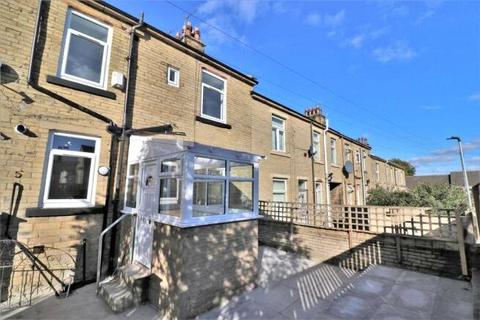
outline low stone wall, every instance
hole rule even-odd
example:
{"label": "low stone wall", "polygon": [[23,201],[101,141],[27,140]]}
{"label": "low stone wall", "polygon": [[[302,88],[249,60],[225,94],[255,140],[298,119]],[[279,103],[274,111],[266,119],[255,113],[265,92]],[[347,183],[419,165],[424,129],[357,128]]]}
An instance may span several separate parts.
{"label": "low stone wall", "polygon": [[153,242],[152,265],[152,275],[149,282],[148,300],[157,308],[161,317],[184,319],[193,317],[216,306],[228,298],[253,286],[257,276],[258,268],[258,225],[256,220],[221,224],[182,229],[168,225],[156,223]]}
{"label": "low stone wall", "polygon": [[460,257],[457,243],[449,240],[438,240],[419,238],[408,236],[396,236],[388,234],[377,234],[355,231],[344,231],[267,221],[259,221],[259,243],[288,250],[302,254],[317,262],[325,262],[337,264],[357,270],[361,270],[371,265],[377,264],[397,266],[417,271],[453,277],[461,275]]}

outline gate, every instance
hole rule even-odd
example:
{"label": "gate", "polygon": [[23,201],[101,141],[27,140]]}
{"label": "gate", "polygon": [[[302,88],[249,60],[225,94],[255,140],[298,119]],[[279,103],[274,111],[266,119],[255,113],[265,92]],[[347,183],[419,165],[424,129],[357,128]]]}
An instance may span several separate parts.
{"label": "gate", "polygon": [[31,305],[33,300],[53,294],[59,296],[63,294],[68,294],[70,286],[73,282],[75,269],[75,261],[71,255],[62,250],[54,248],[42,246],[38,246],[31,248],[15,240],[6,239],[0,241],[0,312],[2,312],[19,307]]}

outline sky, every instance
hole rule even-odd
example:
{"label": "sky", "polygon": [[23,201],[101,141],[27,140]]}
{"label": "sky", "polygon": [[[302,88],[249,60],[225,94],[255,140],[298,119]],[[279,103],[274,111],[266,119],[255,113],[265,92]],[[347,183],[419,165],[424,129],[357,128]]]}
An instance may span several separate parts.
{"label": "sky", "polygon": [[135,16],[144,11],[146,22],[172,35],[180,30],[188,13],[194,26],[200,27],[203,42],[207,45],[206,53],[260,80],[254,90],[303,113],[306,108],[319,104],[328,118],[331,126],[351,137],[367,137],[375,154],[386,159],[399,158],[412,162],[416,166],[418,175],[446,173],[461,170],[457,143],[445,139],[453,135],[461,137],[464,147],[467,170],[480,169],[480,1],[350,1],[300,1],[216,0],[197,1],[107,0],[113,5]]}

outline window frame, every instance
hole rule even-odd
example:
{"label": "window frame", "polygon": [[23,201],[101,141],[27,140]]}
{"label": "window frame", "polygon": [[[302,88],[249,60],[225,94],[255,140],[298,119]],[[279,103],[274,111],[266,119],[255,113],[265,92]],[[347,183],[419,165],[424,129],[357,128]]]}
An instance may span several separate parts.
{"label": "window frame", "polygon": [[[277,177],[272,179],[272,201],[275,202],[288,202],[288,179],[286,178],[281,178]],[[279,193],[280,192],[275,192],[274,187],[273,189],[274,183],[275,181],[279,182],[279,181],[283,183],[284,185],[284,189],[282,193],[284,196],[284,201],[279,201],[273,200],[273,197],[274,195]]]}
{"label": "window frame", "polygon": [[[313,140],[313,148],[315,152],[314,157],[313,155],[314,160],[318,162],[321,161],[321,138],[321,133],[317,132],[318,131],[313,131],[312,142]],[[318,141],[315,140],[317,140],[316,137],[318,138]]]}
{"label": "window frame", "polygon": [[[133,162],[127,164],[127,172],[125,185],[124,198],[124,209],[131,211],[132,210],[137,209],[137,208],[139,201],[140,181],[141,181],[140,176],[141,167],[139,162]],[[131,179],[135,179],[133,178],[137,178],[136,185],[137,183],[137,192],[135,196],[136,200],[135,204],[137,205],[135,207],[131,207],[127,205],[127,197]],[[138,167],[136,176],[131,174],[131,169],[129,168],[133,165],[137,165]]]}
{"label": "window frame", "polygon": [[[167,84],[174,87],[179,88],[180,80],[180,71],[179,69],[172,66],[168,66],[167,69]],[[170,78],[170,71],[173,71],[176,76],[175,79],[175,81],[171,81]],[[202,100],[203,102],[203,99]]]}
{"label": "window frame", "polygon": [[[227,79],[219,76],[203,68],[201,71],[202,75],[204,72],[211,76],[216,78],[220,80],[224,83],[224,87],[223,91],[216,88],[205,83],[201,79],[201,102],[200,100],[201,106],[200,111],[201,117],[207,119],[218,122],[226,124],[227,118]],[[205,87],[209,88],[222,94],[223,96],[221,107],[221,118],[214,117],[204,113],[204,91]]]}
{"label": "window frame", "polygon": [[379,182],[380,180],[380,166],[378,162],[375,163],[375,168],[376,182]]}
{"label": "window frame", "polygon": [[[282,152],[286,152],[286,119],[283,118],[272,114],[272,129],[275,130],[275,141],[272,141],[272,150],[275,151]],[[282,123],[282,128],[280,128],[276,126],[274,126],[274,122],[273,120],[274,118],[281,121]],[[283,143],[283,144],[280,143],[280,137],[282,137]],[[280,132],[283,132],[283,136],[280,136]],[[284,145],[283,146],[283,148],[280,148],[280,145]]]}
{"label": "window frame", "polygon": [[323,200],[323,182],[319,180],[318,179],[315,183],[315,191],[314,189],[315,195],[315,200],[317,205],[321,205]]}
{"label": "window frame", "polygon": [[[67,13],[67,17],[65,22],[63,39],[60,56],[60,64],[57,72],[57,76],[63,79],[68,80],[89,86],[106,90],[107,86],[107,83],[109,67],[113,28],[110,26],[80,12],[71,8],[68,8]],[[102,60],[102,67],[100,73],[100,81],[96,82],[66,73],[66,66],[70,49],[70,42],[72,34],[96,43],[102,45],[104,48]],[[107,29],[108,31],[107,41],[100,40],[83,33],[79,31],[75,30],[70,27],[71,23],[72,15],[75,15]]]}
{"label": "window frame", "polygon": [[[183,161],[182,157],[175,156],[177,157],[171,157],[163,158],[157,162],[158,170],[157,175],[158,181],[158,205],[174,204],[179,202],[181,191],[181,187],[183,184]],[[166,197],[160,198],[161,185],[161,179],[176,179],[176,197]],[[176,160],[180,161],[180,169],[178,165],[175,166],[177,170],[173,172],[168,171],[166,172],[162,172],[162,166],[163,162],[171,160]],[[158,209],[156,213],[161,213]]]}
{"label": "window frame", "polygon": [[[43,191],[41,207],[44,208],[81,208],[94,207],[96,198],[97,174],[100,151],[101,138],[65,132],[51,131],[49,135],[49,141],[47,147],[47,152],[45,168],[45,179],[42,188]],[[48,195],[50,190],[52,170],[53,168],[53,160],[55,155],[60,156],[73,156],[91,159],[91,163],[89,175],[89,181],[87,195],[87,199],[48,199]],[[79,151],[75,151],[56,149],[53,148],[54,138],[56,136],[63,136],[83,139],[95,141],[95,152],[91,153]]]}
{"label": "window frame", "polygon": [[337,163],[337,139],[333,137],[331,137],[330,140],[330,160],[332,164],[336,165]]}
{"label": "window frame", "polygon": [[[304,178],[298,178],[297,181],[297,196],[298,202],[307,204],[308,202],[308,179]],[[304,202],[300,201],[300,193],[305,194],[305,197]],[[304,183],[304,188],[301,188],[301,184]]]}

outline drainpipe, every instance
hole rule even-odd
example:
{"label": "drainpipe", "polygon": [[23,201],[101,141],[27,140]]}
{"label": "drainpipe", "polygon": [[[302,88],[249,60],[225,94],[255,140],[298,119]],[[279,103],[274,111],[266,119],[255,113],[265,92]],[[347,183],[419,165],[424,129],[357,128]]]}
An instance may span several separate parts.
{"label": "drainpipe", "polygon": [[363,205],[366,205],[366,197],[365,178],[365,171],[364,164],[365,160],[364,157],[365,157],[363,149],[360,149],[361,161],[360,166],[361,164],[361,172],[362,190],[362,197]]}
{"label": "drainpipe", "polygon": [[326,122],[324,133],[324,141],[323,145],[324,149],[324,166],[325,192],[327,208],[327,220],[329,226],[330,224],[330,192],[329,169],[328,163],[327,148],[327,132],[329,128],[329,121],[327,118],[325,124]]}
{"label": "drainpipe", "polygon": [[[128,125],[128,121],[127,117],[130,94],[130,82],[133,57],[133,49],[136,35],[136,31],[144,25],[144,15],[142,11],[138,24],[132,27],[130,34],[129,52],[126,78],[126,87],[124,100],[123,119],[119,150],[118,157],[118,168],[116,173],[115,182],[116,185],[113,203],[113,215],[112,220],[114,221],[117,219],[118,215],[120,196],[120,179],[122,179],[124,171],[124,161],[123,157],[125,152],[125,146],[128,136],[126,126]],[[113,271],[113,262],[116,243],[116,227],[112,231],[112,232],[109,256],[109,271]]]}
{"label": "drainpipe", "polygon": [[[316,188],[315,169],[315,154],[314,154],[311,152],[310,151],[311,157],[311,167],[312,177],[313,203],[315,205],[317,204],[316,193]],[[313,121],[314,120],[310,119],[310,138],[311,140],[310,147],[311,145],[310,150],[314,151],[313,150],[313,137],[314,133],[313,126]],[[318,152],[318,150],[315,150],[315,152]]]}
{"label": "drainpipe", "polygon": [[31,48],[29,65],[28,70],[27,83],[29,84],[33,83],[33,73],[32,69],[33,69],[34,56],[36,48],[36,45],[38,41],[38,35],[40,27],[41,11],[43,3],[43,0],[38,0],[38,8],[35,25]]}

